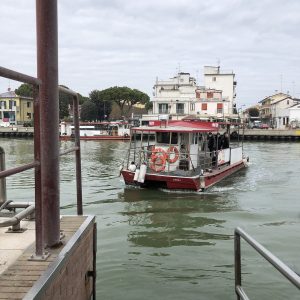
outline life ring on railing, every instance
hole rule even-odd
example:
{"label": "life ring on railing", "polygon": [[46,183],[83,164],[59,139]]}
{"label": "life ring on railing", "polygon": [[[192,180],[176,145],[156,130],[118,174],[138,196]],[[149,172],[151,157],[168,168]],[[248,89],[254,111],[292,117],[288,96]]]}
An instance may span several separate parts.
{"label": "life ring on railing", "polygon": [[[167,153],[167,159],[169,163],[174,163],[178,160],[179,156],[179,151],[176,147],[172,146],[168,148]],[[175,158],[170,158],[170,155],[173,154],[173,152],[175,156],[173,157]]]}
{"label": "life ring on railing", "polygon": [[151,157],[151,161],[155,160],[157,158],[155,157],[160,157],[160,156],[164,157],[165,161],[167,159],[167,155],[164,149],[160,148],[153,148],[152,150]]}
{"label": "life ring on railing", "polygon": [[157,155],[159,156],[156,156],[152,158],[151,159],[150,168],[155,171],[158,172],[160,172],[164,170],[166,165],[165,166],[166,161],[166,157],[162,155]]}
{"label": "life ring on railing", "polygon": [[129,137],[129,136],[126,132],[124,135],[125,138]]}

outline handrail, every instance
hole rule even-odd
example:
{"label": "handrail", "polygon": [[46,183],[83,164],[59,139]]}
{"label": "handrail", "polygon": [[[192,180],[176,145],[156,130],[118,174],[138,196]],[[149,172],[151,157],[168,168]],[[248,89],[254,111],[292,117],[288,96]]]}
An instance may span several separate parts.
{"label": "handrail", "polygon": [[237,295],[237,299],[240,300],[240,299],[245,300],[249,299],[244,291],[242,287],[241,278],[241,253],[240,238],[242,238],[251,246],[286,278],[300,290],[300,276],[297,274],[279,259],[268,250],[255,240],[243,230],[241,228],[237,227],[234,232],[234,246],[235,268],[235,290]]}
{"label": "handrail", "polygon": [[0,66],[0,77],[4,77],[8,79],[15,80],[20,82],[24,82],[30,84],[36,85],[37,86],[41,84],[41,80],[38,79],[34,77],[18,72],[5,68]]}
{"label": "handrail", "polygon": [[25,164],[21,166],[9,169],[2,171],[0,171],[0,178],[8,177],[8,176],[23,172],[24,171],[34,168],[40,165],[40,163],[38,162],[30,162],[32,163]]}

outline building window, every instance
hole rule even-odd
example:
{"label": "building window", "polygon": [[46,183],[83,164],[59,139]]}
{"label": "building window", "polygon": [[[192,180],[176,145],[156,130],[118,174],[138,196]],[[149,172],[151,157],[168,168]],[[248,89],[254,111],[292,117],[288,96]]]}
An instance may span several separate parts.
{"label": "building window", "polygon": [[207,103],[202,103],[202,108],[201,106],[202,110],[207,110]]}
{"label": "building window", "polygon": [[177,103],[176,106],[176,113],[179,114],[184,114],[184,104],[182,103]]}
{"label": "building window", "polygon": [[196,98],[200,98],[200,92],[198,91],[196,91]]}
{"label": "building window", "polygon": [[287,100],[287,105],[289,105],[289,100]]}
{"label": "building window", "polygon": [[207,98],[210,98],[208,99],[213,98],[213,92],[207,92]]}
{"label": "building window", "polygon": [[212,77],[212,81],[216,82],[214,81],[216,81],[216,77]]}
{"label": "building window", "polygon": [[0,105],[1,103],[0,107],[1,106],[2,109],[6,109],[6,101],[1,101]]}
{"label": "building window", "polygon": [[217,103],[217,114],[222,114],[223,112],[223,104],[221,103]]}
{"label": "building window", "polygon": [[31,119],[31,113],[27,113],[27,119]]}
{"label": "building window", "polygon": [[168,109],[168,105],[167,103],[163,103],[158,105],[159,107],[159,114],[167,114],[169,113]]}
{"label": "building window", "polygon": [[27,102],[27,108],[30,108],[31,106],[31,102]]}
{"label": "building window", "polygon": [[193,111],[195,110],[195,103],[190,103],[190,110]]}

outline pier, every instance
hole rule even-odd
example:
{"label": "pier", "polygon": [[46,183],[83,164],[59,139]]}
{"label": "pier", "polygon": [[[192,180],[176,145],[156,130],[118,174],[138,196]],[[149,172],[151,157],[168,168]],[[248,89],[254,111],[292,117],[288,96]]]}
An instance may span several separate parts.
{"label": "pier", "polygon": [[[248,140],[267,141],[300,141],[300,129],[290,130],[266,129],[268,130],[260,129],[245,129],[244,132],[244,140]],[[242,138],[243,134],[243,130],[241,129],[238,131],[233,131],[231,134],[231,139],[236,139],[240,134],[240,139]]]}
{"label": "pier", "polygon": [[34,129],[35,128],[31,127],[15,126],[12,126],[8,127],[0,127],[0,137],[15,137],[20,138],[33,137],[34,135]]}

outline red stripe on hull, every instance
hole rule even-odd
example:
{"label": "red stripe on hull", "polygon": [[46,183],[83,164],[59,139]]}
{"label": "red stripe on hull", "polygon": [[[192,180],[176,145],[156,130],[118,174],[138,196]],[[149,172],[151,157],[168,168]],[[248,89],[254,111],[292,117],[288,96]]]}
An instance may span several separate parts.
{"label": "red stripe on hull", "polygon": [[[164,184],[165,187],[169,189],[178,189],[195,190],[197,191],[203,189],[200,185],[200,176],[190,177],[186,177],[172,176],[157,174],[149,174],[147,173],[145,177],[145,182],[141,186],[147,186],[151,187],[160,184]],[[210,174],[205,174],[204,179],[205,186],[204,189],[206,189],[211,186],[215,184],[226,177],[227,177],[239,170],[245,167],[245,163],[241,162],[240,163],[224,168],[220,170],[217,170]],[[122,173],[125,183],[129,185],[135,185],[134,178],[134,173],[124,169],[121,173]]]}

